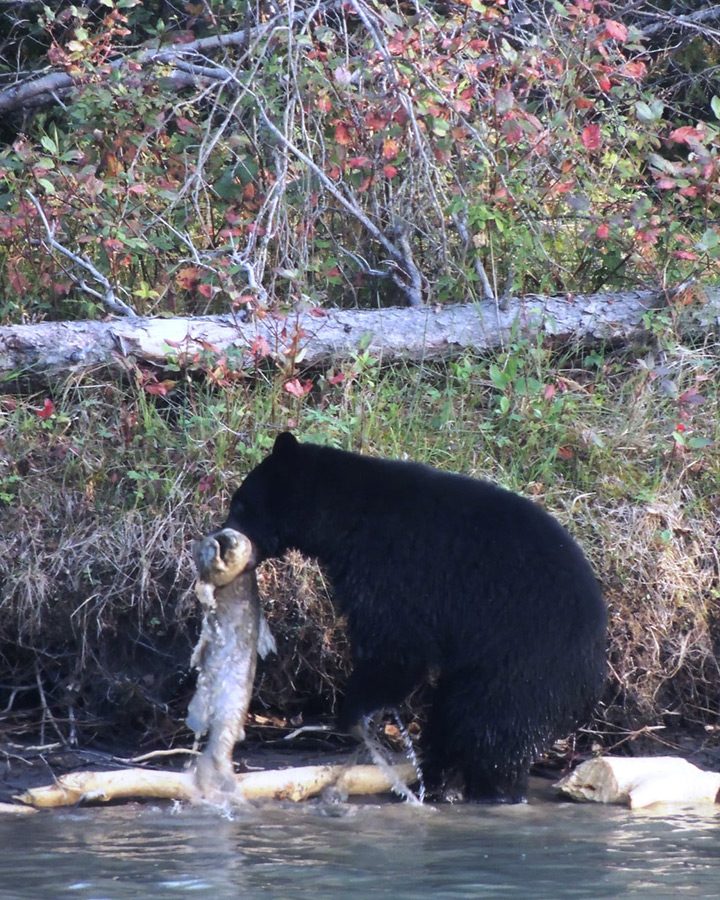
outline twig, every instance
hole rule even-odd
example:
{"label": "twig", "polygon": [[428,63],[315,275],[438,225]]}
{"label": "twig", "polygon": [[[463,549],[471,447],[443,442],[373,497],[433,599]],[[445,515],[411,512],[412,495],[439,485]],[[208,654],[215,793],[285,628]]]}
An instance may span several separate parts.
{"label": "twig", "polygon": [[671,29],[683,29],[697,31],[702,31],[707,34],[720,35],[720,31],[703,25],[707,21],[720,20],[720,5],[715,4],[710,7],[686,14],[680,15],[669,13],[664,13],[658,10],[652,12],[639,10],[636,15],[655,18],[656,22],[642,28],[643,36],[648,37]]}
{"label": "twig", "polygon": [[325,733],[332,733],[334,730],[332,726],[328,725],[306,725],[298,728],[284,736],[281,740],[290,741],[303,734],[310,733],[316,733],[320,732]]}
{"label": "twig", "polygon": [[45,719],[49,720],[58,736],[62,745],[67,747],[67,741],[65,737],[62,733],[47,703],[41,677],[39,665],[36,658],[35,663],[35,670],[36,682],[43,712],[41,727],[41,744],[45,743],[44,733]]}
{"label": "twig", "polygon": [[453,214],[453,220],[459,235],[464,245],[467,253],[473,253],[473,260],[475,271],[481,286],[483,294],[483,299],[490,300],[495,300],[495,295],[492,286],[486,272],[479,254],[476,251],[473,245],[469,230],[466,213],[461,213]]}
{"label": "twig", "polygon": [[50,225],[41,204],[31,191],[27,190],[26,193],[35,207],[46,231],[46,240],[48,245],[69,259],[76,265],[84,269],[104,288],[104,294],[89,287],[83,279],[78,278],[71,273],[70,275],[81,290],[100,300],[110,312],[126,316],[137,316],[137,312],[130,306],[123,301],[116,297],[114,289],[107,278],[88,260],[72,252],[54,238],[55,227]]}
{"label": "twig", "polygon": [[[407,256],[406,252],[396,244],[371,221],[353,198],[347,196],[338,188],[324,171],[311,158],[292,142],[287,137],[270,118],[259,96],[237,80],[238,87],[249,94],[255,102],[259,115],[266,127],[285,149],[294,155],[310,170],[326,189],[351,216],[361,223],[373,238],[382,245],[393,261],[407,277],[407,283],[398,275],[393,276],[398,286],[403,292],[409,306],[422,306],[422,297],[419,288],[421,276],[411,256]],[[405,238],[406,248],[410,246]]]}
{"label": "twig", "polygon": [[202,752],[188,748],[175,748],[169,749],[153,751],[136,757],[126,758],[115,756],[112,757],[113,761],[129,765],[133,765],[158,758],[163,758],[176,755],[183,755],[200,756]]}

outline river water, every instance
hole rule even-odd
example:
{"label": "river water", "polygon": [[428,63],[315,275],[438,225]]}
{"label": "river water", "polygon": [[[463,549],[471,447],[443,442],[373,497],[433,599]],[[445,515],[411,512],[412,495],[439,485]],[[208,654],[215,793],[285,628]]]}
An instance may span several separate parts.
{"label": "river water", "polygon": [[214,810],[164,805],[134,805],[41,812],[33,816],[0,819],[0,897],[5,898],[184,898],[372,898],[527,898],[720,897],[720,814],[712,807],[691,811],[631,812],[623,808],[540,800],[514,807],[450,806],[416,808],[403,803],[329,805],[324,803],[270,804],[238,810],[230,818]]}

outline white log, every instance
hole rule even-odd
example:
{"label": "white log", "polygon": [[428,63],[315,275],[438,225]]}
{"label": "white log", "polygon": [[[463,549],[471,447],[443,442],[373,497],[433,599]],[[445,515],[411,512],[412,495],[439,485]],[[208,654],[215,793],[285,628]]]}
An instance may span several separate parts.
{"label": "white log", "polygon": [[720,773],[704,771],[685,760],[677,757],[603,757],[584,762],[555,785],[564,794],[576,800],[626,804],[632,809],[638,809],[657,804],[673,804],[690,805],[717,802],[720,789]]}
{"label": "white log", "polygon": [[[96,772],[76,772],[62,776],[52,785],[29,789],[15,799],[34,808],[51,808],[74,805],[80,802],[105,802],[122,799],[170,799],[200,802],[205,799],[197,783],[194,770],[179,772],[131,768],[114,771]],[[393,786],[384,772],[372,765],[319,765],[246,773],[235,776],[235,789],[223,798],[232,803],[266,799],[300,801],[319,794],[326,788],[333,787],[345,795],[366,795],[390,791]],[[393,767],[397,778],[413,783],[417,776],[412,764],[402,764]]]}
{"label": "white log", "polygon": [[[281,361],[293,360],[307,367],[351,360],[361,347],[385,361],[401,359],[420,360],[455,356],[469,349],[480,351],[503,345],[515,335],[546,335],[565,341],[626,340],[644,330],[644,313],[667,303],[663,293],[656,291],[632,291],[615,294],[607,293],[556,297],[532,296],[511,299],[505,312],[491,301],[460,305],[364,310],[325,310],[297,312],[284,317],[268,314],[244,322],[233,316],[159,318],[131,317],[107,321],[51,322],[0,327],[0,374],[30,370],[48,376],[98,367],[117,372],[126,372],[131,358],[140,363],[163,366],[174,360],[190,366],[194,355],[209,345],[221,352],[239,351],[239,366],[251,371],[257,360],[250,347],[267,345],[271,356]],[[682,313],[690,329],[714,329],[720,318],[720,287],[707,287],[703,304]]]}
{"label": "white log", "polygon": [[1,802],[0,805],[0,815],[25,815],[34,813],[36,810],[31,807]]}

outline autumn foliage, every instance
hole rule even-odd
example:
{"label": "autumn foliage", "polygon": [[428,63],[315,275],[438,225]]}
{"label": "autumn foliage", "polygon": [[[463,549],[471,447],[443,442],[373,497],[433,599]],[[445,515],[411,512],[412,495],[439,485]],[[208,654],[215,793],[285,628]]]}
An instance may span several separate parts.
{"label": "autumn foliage", "polygon": [[[420,270],[423,299],[442,303],[513,292],[584,292],[643,284],[668,286],[688,277],[717,275],[720,235],[712,212],[718,198],[718,123],[711,111],[701,122],[668,105],[657,72],[664,58],[610,2],[561,3],[518,26],[506,0],[397,7],[358,0],[338,4],[298,4],[292,13],[262,2],[247,13],[219,3],[215,16],[195,8],[183,19],[159,24],[137,0],[105,0],[96,10],[64,5],[55,15],[45,7],[28,20],[50,66],[76,80],[65,100],[5,125],[7,144],[0,157],[0,286],[3,322],[95,315],[98,302],[78,287],[78,271],[47,248],[38,214],[25,191],[38,196],[60,241],[95,264],[139,313],[203,312],[299,302],[346,304],[403,303],[397,287],[403,256]],[[246,44],[187,54],[179,63],[143,63],[147,46],[193,47],[197,35],[235,33],[246,28]],[[404,250],[394,257],[377,236]]]}

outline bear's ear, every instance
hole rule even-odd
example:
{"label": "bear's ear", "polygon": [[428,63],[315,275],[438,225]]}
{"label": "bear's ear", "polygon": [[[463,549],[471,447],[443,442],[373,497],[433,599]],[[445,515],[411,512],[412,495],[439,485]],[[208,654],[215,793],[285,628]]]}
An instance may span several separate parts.
{"label": "bear's ear", "polygon": [[282,457],[289,456],[295,452],[299,446],[297,439],[289,432],[283,432],[276,437],[272,451],[272,455],[276,457]]}

